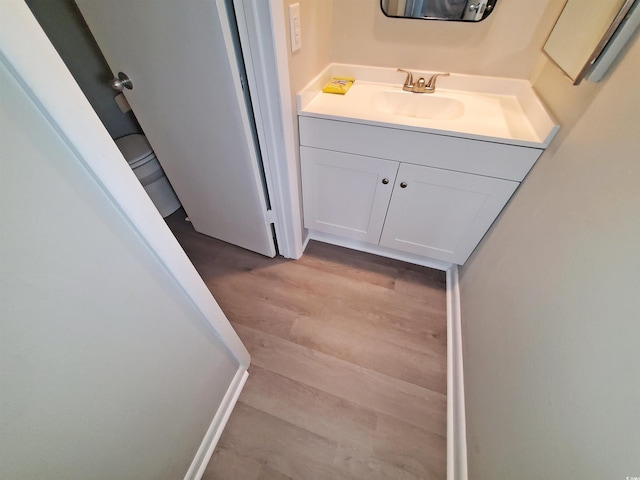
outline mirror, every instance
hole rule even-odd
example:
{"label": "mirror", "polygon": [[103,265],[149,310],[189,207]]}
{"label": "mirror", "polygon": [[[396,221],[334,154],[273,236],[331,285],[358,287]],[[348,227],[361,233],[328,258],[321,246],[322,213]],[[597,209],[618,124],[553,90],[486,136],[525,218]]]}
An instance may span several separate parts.
{"label": "mirror", "polygon": [[638,0],[568,0],[543,48],[543,52],[577,85],[589,72],[618,30],[622,26]]}
{"label": "mirror", "polygon": [[381,9],[386,16],[396,18],[408,18],[430,20],[441,20],[458,21],[477,22],[485,19],[494,10],[497,0],[381,0]]}

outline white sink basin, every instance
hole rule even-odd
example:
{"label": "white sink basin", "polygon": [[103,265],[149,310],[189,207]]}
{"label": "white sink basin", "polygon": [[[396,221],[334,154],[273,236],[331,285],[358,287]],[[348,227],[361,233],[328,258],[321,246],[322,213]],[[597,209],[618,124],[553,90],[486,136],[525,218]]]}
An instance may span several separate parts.
{"label": "white sink basin", "polygon": [[434,93],[430,94],[424,93],[416,93],[393,90],[380,91],[373,94],[373,104],[375,108],[384,113],[416,118],[451,120],[461,117],[465,111],[464,105],[461,101]]}
{"label": "white sink basin", "polygon": [[[475,76],[455,74],[439,79],[436,91],[432,94],[407,92],[402,90],[403,77],[395,69],[375,67],[331,64],[298,94],[298,114],[305,116],[394,128],[538,148],[547,146],[557,131],[558,127],[539,101],[527,80]],[[357,78],[355,82],[344,96],[320,91],[331,76],[344,76]],[[414,79],[418,76],[429,78],[430,72],[414,72]]]}

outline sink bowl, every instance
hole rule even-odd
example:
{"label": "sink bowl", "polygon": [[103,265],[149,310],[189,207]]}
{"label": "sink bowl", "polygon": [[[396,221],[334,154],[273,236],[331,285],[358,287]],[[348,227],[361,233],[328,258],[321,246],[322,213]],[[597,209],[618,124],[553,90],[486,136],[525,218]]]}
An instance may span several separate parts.
{"label": "sink bowl", "polygon": [[376,109],[384,113],[409,117],[428,119],[433,119],[452,120],[460,117],[465,113],[464,104],[458,100],[440,95],[437,93],[430,94],[422,93],[421,94],[402,91],[387,91],[374,92],[373,99],[373,104]]}
{"label": "sink bowl", "polygon": [[[453,74],[445,78],[434,93],[415,93],[403,91],[400,77],[395,69],[378,67],[331,64],[305,87],[297,96],[298,115],[360,124],[399,129],[536,148],[546,148],[559,128],[546,111],[527,80]],[[326,94],[321,89],[332,75],[356,77],[356,81],[345,95]],[[414,72],[414,76],[427,78],[428,72]]]}

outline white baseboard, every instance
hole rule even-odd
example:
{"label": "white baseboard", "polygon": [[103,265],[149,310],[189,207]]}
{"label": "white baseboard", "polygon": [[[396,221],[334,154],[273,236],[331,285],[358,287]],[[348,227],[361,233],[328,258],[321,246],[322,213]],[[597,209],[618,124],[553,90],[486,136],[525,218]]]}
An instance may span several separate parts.
{"label": "white baseboard", "polygon": [[314,230],[308,230],[307,243],[309,239],[318,241],[377,255],[402,261],[443,271],[448,271],[452,265],[451,263],[399,251],[393,249],[343,237]]}
{"label": "white baseboard", "polygon": [[248,377],[248,371],[244,368],[239,368],[235,375],[211,424],[183,480],[200,480],[202,477],[219,439]]}
{"label": "white baseboard", "polygon": [[302,251],[303,253],[306,249],[310,240],[311,240],[311,237],[308,230],[305,229],[303,236],[303,240]]}
{"label": "white baseboard", "polygon": [[459,282],[457,265],[453,265],[447,272],[447,480],[468,480],[467,459],[466,426],[465,405],[463,373],[463,361]]}

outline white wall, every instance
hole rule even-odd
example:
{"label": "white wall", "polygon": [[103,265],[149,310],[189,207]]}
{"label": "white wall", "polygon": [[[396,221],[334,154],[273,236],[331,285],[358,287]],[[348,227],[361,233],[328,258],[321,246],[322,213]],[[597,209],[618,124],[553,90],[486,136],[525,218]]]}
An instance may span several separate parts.
{"label": "white wall", "polygon": [[288,6],[295,3],[300,3],[300,8],[302,35],[302,48],[296,52],[291,53],[289,33],[287,28],[288,56],[292,92],[295,93],[302,88],[328,64],[332,61],[331,57],[332,37],[333,39],[332,26],[334,4],[333,0],[283,0],[284,15],[288,27]]}
{"label": "white wall", "polygon": [[[0,472],[3,479],[51,478],[60,479],[183,479],[236,371],[238,362],[132,226],[10,74],[0,62],[0,148],[2,152],[0,180],[0,269]],[[65,83],[60,84],[77,116],[89,109],[78,105]],[[123,168],[130,186],[141,189],[130,170]],[[137,197],[147,202],[149,215],[158,215],[141,192]],[[27,51],[27,44],[13,47]]]}
{"label": "white wall", "polygon": [[333,23],[330,37],[332,44],[331,61],[335,62],[432,71],[442,71],[503,77],[528,78],[539,56],[540,50],[566,0],[499,0],[495,10],[486,20],[476,23],[450,22],[389,18],[383,15],[378,0],[335,0],[333,8]]}
{"label": "white wall", "polygon": [[640,42],[637,34],[632,46],[603,84],[574,86],[547,64],[536,78],[536,89],[562,122],[561,135],[533,169],[504,212],[461,271],[461,291],[470,479],[479,480],[516,479],[623,479],[640,475],[640,260],[640,135],[638,78],[640,74]]}

